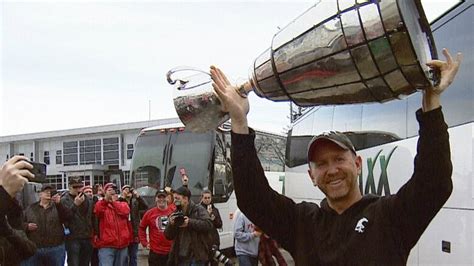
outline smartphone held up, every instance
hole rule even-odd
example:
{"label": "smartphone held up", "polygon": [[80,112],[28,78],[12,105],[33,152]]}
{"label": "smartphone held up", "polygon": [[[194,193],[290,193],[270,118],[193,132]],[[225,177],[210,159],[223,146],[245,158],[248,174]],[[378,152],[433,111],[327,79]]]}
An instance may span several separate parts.
{"label": "smartphone held up", "polygon": [[28,180],[31,182],[42,183],[46,183],[47,168],[46,164],[37,162],[35,162],[28,161],[33,167],[34,168],[28,170],[36,177]]}

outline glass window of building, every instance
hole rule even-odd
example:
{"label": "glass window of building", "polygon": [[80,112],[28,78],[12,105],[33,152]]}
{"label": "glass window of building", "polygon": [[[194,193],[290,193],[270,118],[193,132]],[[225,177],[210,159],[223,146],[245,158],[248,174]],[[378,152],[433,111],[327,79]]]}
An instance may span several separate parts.
{"label": "glass window of building", "polygon": [[130,171],[123,171],[124,177],[124,184],[129,185],[130,185]]}
{"label": "glass window of building", "polygon": [[132,144],[127,144],[127,159],[132,159],[134,150],[134,145]]}
{"label": "glass window of building", "polygon": [[46,179],[48,184],[49,184],[58,190],[60,189],[64,189],[63,184],[63,179],[61,174],[57,175],[47,175]]}
{"label": "glass window of building", "polygon": [[105,186],[105,180],[103,175],[94,175],[94,179],[93,181],[94,185],[98,184],[103,186],[104,184]]}
{"label": "glass window of building", "polygon": [[49,165],[50,164],[50,160],[49,151],[44,151],[44,153],[43,160],[46,165]]}
{"label": "glass window of building", "polygon": [[62,164],[62,150],[57,150],[56,153],[56,164],[58,165]]}
{"label": "glass window of building", "polygon": [[77,165],[78,165],[78,142],[76,141],[73,141],[69,142],[63,142],[64,160],[64,166]]}
{"label": "glass window of building", "polygon": [[101,164],[101,139],[93,139],[91,140],[83,140],[79,142],[80,150],[80,163],[81,165],[92,164]]}
{"label": "glass window of building", "polygon": [[106,165],[118,165],[119,163],[119,140],[118,136],[113,138],[104,138],[103,141],[103,157],[104,159],[103,164]]}

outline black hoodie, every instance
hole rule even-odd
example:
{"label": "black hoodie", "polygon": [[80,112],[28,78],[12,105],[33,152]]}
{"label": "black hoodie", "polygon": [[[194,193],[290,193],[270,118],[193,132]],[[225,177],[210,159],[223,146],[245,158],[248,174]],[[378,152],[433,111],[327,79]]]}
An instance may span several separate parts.
{"label": "black hoodie", "polygon": [[259,227],[291,253],[297,265],[405,265],[411,249],[412,249],[430,222],[448,199],[452,191],[452,165],[450,155],[449,138],[446,125],[440,108],[427,112],[416,111],[420,127],[414,172],[411,178],[396,194],[382,197],[367,195],[340,214],[331,209],[324,199],[320,205],[304,202],[297,204],[291,199],[281,195],[271,189],[266,179],[254,146],[255,134],[252,129],[249,135],[232,133],[232,168],[234,176],[234,182],[238,205],[242,212]]}

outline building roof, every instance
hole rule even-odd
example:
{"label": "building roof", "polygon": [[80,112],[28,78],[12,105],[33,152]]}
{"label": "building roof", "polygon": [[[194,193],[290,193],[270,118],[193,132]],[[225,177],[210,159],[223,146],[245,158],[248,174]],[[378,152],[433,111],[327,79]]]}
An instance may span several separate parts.
{"label": "building roof", "polygon": [[158,126],[163,124],[176,123],[181,121],[177,118],[169,118],[165,119],[151,120],[145,121],[135,122],[106,125],[89,127],[72,129],[60,130],[43,132],[22,134],[5,136],[0,136],[0,143],[9,142],[22,141],[29,140],[27,141],[35,140],[52,138],[59,137],[63,137],[79,135],[104,133],[120,131],[137,129],[141,129],[154,126]]}

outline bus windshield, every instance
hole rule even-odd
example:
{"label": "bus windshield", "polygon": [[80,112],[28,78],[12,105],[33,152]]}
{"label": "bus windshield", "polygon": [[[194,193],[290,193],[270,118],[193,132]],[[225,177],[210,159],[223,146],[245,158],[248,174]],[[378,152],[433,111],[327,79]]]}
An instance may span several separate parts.
{"label": "bus windshield", "polygon": [[[189,178],[189,189],[191,190],[193,197],[198,197],[203,189],[209,187],[209,182],[210,168],[212,161],[214,132],[210,132],[199,134],[185,131],[169,130],[152,130],[143,132],[137,139],[135,152],[132,162],[132,182],[134,187],[136,187],[141,195],[153,197],[158,188],[169,187],[176,188],[182,185],[180,170],[184,168]],[[208,167],[201,167],[204,165]]]}

